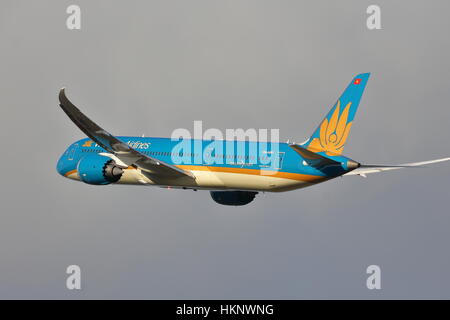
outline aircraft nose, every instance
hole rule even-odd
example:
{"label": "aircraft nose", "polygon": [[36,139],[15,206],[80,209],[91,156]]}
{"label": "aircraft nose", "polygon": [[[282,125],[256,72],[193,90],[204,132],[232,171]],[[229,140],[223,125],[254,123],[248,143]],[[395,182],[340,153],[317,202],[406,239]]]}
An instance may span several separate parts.
{"label": "aircraft nose", "polygon": [[61,156],[58,161],[57,164],[56,168],[58,173],[63,176],[64,176],[64,165],[63,156]]}
{"label": "aircraft nose", "polygon": [[62,154],[58,160],[56,168],[57,172],[62,176],[66,176],[65,175],[69,170],[70,172],[70,164],[67,158],[67,156],[65,152],[63,155]]}

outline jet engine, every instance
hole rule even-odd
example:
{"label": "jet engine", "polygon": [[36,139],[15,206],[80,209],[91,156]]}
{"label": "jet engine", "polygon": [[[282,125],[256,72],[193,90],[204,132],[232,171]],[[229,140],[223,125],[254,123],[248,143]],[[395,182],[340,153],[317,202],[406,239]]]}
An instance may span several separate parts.
{"label": "jet engine", "polygon": [[80,180],[88,184],[97,185],[105,185],[119,181],[123,173],[123,169],[116,164],[114,160],[113,160],[108,157],[95,154],[91,154],[84,157],[78,162],[77,169]]}
{"label": "jet engine", "polygon": [[231,205],[238,206],[245,205],[249,203],[254,200],[255,196],[258,192],[242,191],[210,191],[211,196],[215,202],[224,205]]}

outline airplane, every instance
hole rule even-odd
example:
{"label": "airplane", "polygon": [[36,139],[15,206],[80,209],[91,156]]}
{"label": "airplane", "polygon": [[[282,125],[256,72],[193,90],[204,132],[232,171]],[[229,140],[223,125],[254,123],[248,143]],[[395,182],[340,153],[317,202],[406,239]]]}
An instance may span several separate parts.
{"label": "airplane", "polygon": [[[60,175],[92,185],[127,184],[198,190],[209,190],[212,198],[216,202],[223,205],[241,206],[252,202],[258,192],[283,192],[310,186],[343,176],[358,175],[364,177],[368,174],[404,168],[417,167],[450,160],[450,157],[433,160],[395,165],[371,165],[363,164],[342,155],[350,130],[370,73],[363,73],[355,76],[309,139],[302,143],[276,143],[272,145],[259,141],[222,141],[226,146],[220,151],[206,152],[215,140],[186,139],[183,143],[198,146],[197,152],[183,152],[178,150],[179,142],[170,138],[114,136],[100,127],[80,111],[66,96],[64,87],[59,93],[60,107],[81,131],[88,137],[72,143],[58,160],[57,170]],[[244,154],[236,155],[234,151],[239,143],[244,146]],[[264,152],[254,155],[249,152],[255,148]],[[270,155],[272,164],[267,166],[267,159]],[[173,160],[182,156],[185,161]],[[209,157],[219,161],[204,158]]]}

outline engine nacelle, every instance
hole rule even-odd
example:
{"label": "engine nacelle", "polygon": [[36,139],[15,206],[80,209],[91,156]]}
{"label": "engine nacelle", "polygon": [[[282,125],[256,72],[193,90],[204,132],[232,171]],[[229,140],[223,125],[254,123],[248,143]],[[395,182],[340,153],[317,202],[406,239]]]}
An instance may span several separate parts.
{"label": "engine nacelle", "polygon": [[104,185],[116,182],[120,179],[123,173],[123,169],[116,165],[115,161],[107,157],[95,154],[91,154],[86,156],[79,160],[77,167],[78,174],[80,178],[80,180],[88,184],[97,185]]}
{"label": "engine nacelle", "polygon": [[258,192],[242,191],[210,191],[211,196],[215,202],[224,205],[231,205],[238,206],[245,205],[249,203],[254,200],[255,196]]}

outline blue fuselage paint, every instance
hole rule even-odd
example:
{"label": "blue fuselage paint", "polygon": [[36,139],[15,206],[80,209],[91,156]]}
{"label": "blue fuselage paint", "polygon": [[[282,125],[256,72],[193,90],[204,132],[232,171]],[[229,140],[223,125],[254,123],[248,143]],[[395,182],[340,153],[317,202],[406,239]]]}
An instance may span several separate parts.
{"label": "blue fuselage paint", "polygon": [[[348,172],[346,165],[348,158],[341,156],[329,157],[342,163],[342,167],[337,167],[327,171],[320,170],[307,165],[302,157],[286,143],[280,143],[274,144],[262,142],[251,142],[218,140],[214,141],[208,140],[183,140],[185,149],[180,149],[180,141],[174,141],[169,138],[137,137],[117,137],[122,141],[144,154],[171,165],[220,167],[242,169],[266,170],[323,177],[335,177]],[[78,162],[88,154],[108,153],[104,149],[89,139],[82,139],[70,145],[60,158],[57,164],[57,171],[64,176],[69,172],[77,169]]]}

